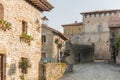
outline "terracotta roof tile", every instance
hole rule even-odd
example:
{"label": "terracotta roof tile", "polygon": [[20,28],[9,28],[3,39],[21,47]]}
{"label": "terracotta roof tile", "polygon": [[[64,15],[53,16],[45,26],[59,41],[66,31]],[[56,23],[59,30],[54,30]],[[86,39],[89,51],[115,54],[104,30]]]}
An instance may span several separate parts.
{"label": "terracotta roof tile", "polygon": [[64,35],[60,32],[44,24],[42,24],[42,28],[45,28],[55,33],[59,36],[64,40],[68,40],[67,36],[66,38],[65,36],[66,35]]}

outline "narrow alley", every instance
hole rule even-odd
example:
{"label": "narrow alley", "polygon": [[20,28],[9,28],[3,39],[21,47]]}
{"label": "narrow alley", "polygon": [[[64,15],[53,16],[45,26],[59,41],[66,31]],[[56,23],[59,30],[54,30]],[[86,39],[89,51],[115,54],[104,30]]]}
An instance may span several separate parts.
{"label": "narrow alley", "polygon": [[74,67],[74,72],[67,74],[62,78],[59,80],[120,80],[120,67],[118,67],[118,66],[105,63],[86,63],[82,64],[76,65]]}

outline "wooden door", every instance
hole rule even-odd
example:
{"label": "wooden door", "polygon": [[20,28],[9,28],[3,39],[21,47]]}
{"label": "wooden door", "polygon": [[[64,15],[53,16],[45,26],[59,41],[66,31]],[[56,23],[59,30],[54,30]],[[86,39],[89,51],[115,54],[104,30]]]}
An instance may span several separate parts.
{"label": "wooden door", "polygon": [[0,53],[0,80],[3,80],[3,57]]}

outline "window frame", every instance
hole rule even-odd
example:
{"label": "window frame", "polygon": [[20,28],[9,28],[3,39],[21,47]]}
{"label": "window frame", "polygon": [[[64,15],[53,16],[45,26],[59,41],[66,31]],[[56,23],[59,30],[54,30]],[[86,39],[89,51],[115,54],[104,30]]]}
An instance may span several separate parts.
{"label": "window frame", "polygon": [[28,24],[26,21],[22,20],[22,33],[26,33],[27,34],[28,30],[27,32]]}
{"label": "window frame", "polygon": [[78,35],[76,38],[75,36],[75,41],[76,43],[80,42],[80,37]]}
{"label": "window frame", "polygon": [[42,44],[47,42],[47,39],[46,35],[42,35]]}

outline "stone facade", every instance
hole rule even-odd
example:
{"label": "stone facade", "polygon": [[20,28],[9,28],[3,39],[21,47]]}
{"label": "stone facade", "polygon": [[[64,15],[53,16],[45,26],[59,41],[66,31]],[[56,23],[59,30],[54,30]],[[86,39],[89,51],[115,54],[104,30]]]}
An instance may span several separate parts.
{"label": "stone facade", "polygon": [[107,12],[102,11],[97,13],[96,12],[92,12],[89,14],[90,13],[86,14],[88,13],[83,14],[85,13],[81,14],[83,15],[83,20],[84,28],[85,36],[84,43],[89,43],[87,44],[92,43],[95,45],[95,59],[110,59],[109,44],[109,33],[108,22],[111,17],[113,17],[118,16],[118,15],[117,11],[109,11],[111,12],[107,11]]}
{"label": "stone facade", "polygon": [[[81,34],[77,34],[76,36],[76,34],[71,37],[75,38],[73,37],[80,35],[78,36],[82,36],[82,39],[83,40],[79,39],[83,42],[80,43],[87,45],[85,44],[91,45],[89,44],[94,44],[95,48],[94,46],[95,50],[94,48],[95,52],[95,59],[110,59],[110,55],[111,57],[109,50],[110,46],[109,48],[109,37],[110,37],[108,25],[108,21],[113,17],[119,17],[120,13],[119,15],[120,11],[118,10],[106,10],[104,11],[99,11],[87,12],[81,13],[83,17],[82,28],[82,35]],[[63,24],[64,28],[64,31],[65,35],[67,30],[70,30],[70,28],[69,28],[66,30],[65,24],[64,26]],[[74,31],[71,31],[76,33],[77,31],[77,30],[74,29],[78,27],[74,27],[72,24],[73,29],[72,30]],[[81,33],[81,31],[78,31],[79,32],[77,33]],[[72,41],[73,42],[76,40]]]}
{"label": "stone facade", "polygon": [[58,56],[57,52],[58,53],[57,43],[56,45],[55,40],[58,39],[62,44],[62,49],[60,51],[64,50],[65,46],[65,42],[67,39],[63,34],[56,30],[47,26],[48,25],[43,25],[42,28],[42,35],[46,36],[46,43],[45,41],[42,45],[42,53],[45,53],[46,54],[46,58],[50,58],[51,60],[51,62],[57,62],[57,54]]}
{"label": "stone facade", "polygon": [[[3,19],[9,21],[12,25],[12,29],[4,31],[5,30],[0,29],[0,54],[6,56],[4,64],[7,66],[3,68],[5,68],[4,71],[4,79],[2,80],[20,80],[20,76],[22,73],[21,74],[21,69],[18,68],[19,62],[20,62],[22,57],[27,58],[30,62],[31,66],[28,70],[28,72],[29,73],[25,74],[25,80],[38,80],[38,75],[39,62],[41,58],[41,27],[38,32],[38,27],[41,25],[42,11],[37,10],[37,9],[28,3],[24,0],[0,0],[0,4],[2,4],[3,5],[4,13]],[[22,21],[26,21],[27,23],[27,34],[33,36],[34,40],[30,42],[30,45],[29,45],[25,42],[21,40],[20,41],[20,37],[22,33]],[[15,67],[15,73],[11,75],[9,75],[9,71],[11,70],[11,65],[14,64],[15,64],[14,69]],[[39,23],[36,23],[36,21],[39,21]]]}
{"label": "stone facade", "polygon": [[64,35],[66,36],[70,39],[71,43],[76,44],[82,44],[83,40],[83,28],[82,23],[79,22],[75,22],[75,23],[64,25],[62,25],[64,29]]}
{"label": "stone facade", "polygon": [[46,80],[57,80],[63,76],[67,66],[65,63],[55,63],[57,64],[53,63],[47,63],[46,66]]}

